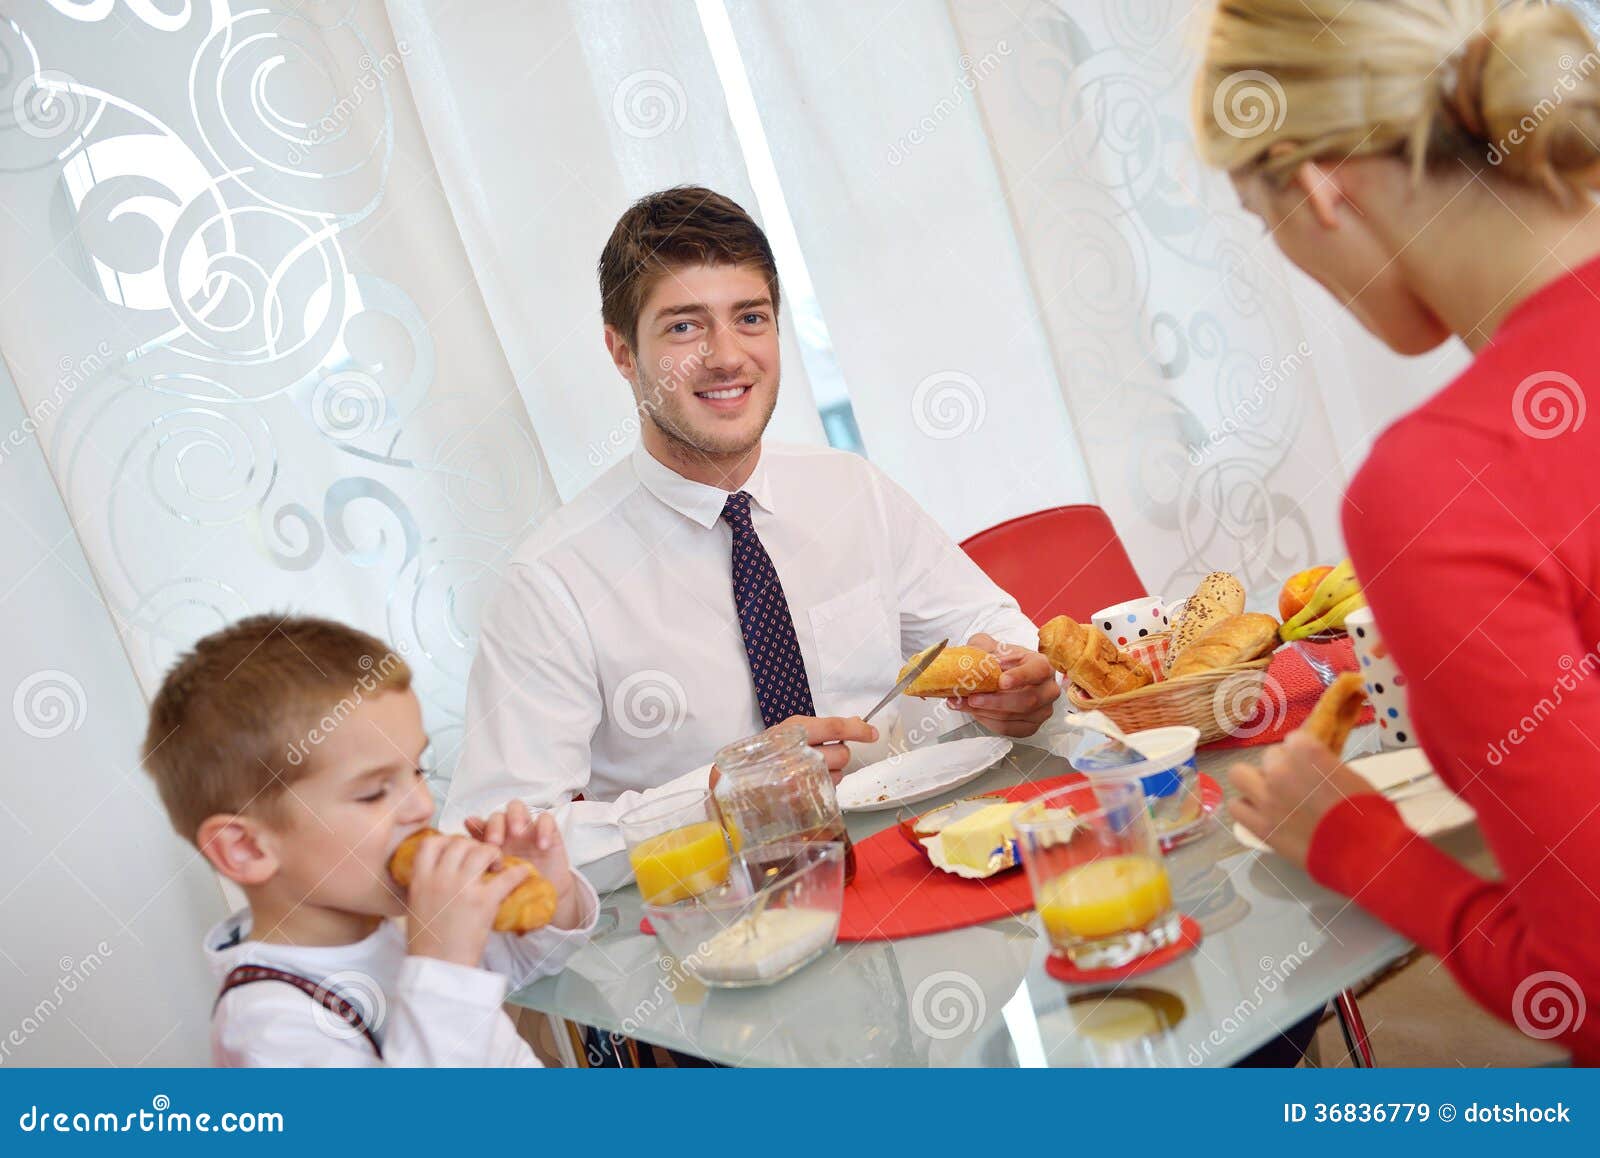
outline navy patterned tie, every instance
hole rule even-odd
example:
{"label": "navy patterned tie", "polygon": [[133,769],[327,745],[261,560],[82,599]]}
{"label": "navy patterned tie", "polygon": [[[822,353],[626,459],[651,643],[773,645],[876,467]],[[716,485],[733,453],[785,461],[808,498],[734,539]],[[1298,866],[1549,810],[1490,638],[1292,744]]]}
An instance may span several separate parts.
{"label": "navy patterned tie", "polygon": [[731,574],[733,591],[753,682],[764,725],[769,727],[793,715],[815,716],[814,705],[790,610],[776,568],[753,527],[750,511],[750,494],[741,491],[728,496],[722,515],[732,530]]}

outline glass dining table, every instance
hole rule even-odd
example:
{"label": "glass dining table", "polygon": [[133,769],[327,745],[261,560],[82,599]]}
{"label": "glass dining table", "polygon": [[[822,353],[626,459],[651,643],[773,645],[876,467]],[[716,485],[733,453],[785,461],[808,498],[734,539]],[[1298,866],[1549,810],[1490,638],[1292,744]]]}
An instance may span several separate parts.
{"label": "glass dining table", "polygon": [[[763,989],[708,989],[681,970],[654,937],[640,933],[640,900],[632,886],[602,896],[609,928],[573,957],[564,971],[512,993],[512,1004],[728,1066],[1230,1066],[1408,952],[1410,942],[1275,854],[1248,850],[1235,839],[1225,802],[1195,834],[1167,857],[1176,906],[1202,925],[1204,940],[1194,952],[1164,967],[1113,985],[1075,986],[1056,980],[1045,971],[1050,947],[1034,912],[916,939],[840,944],[796,975]],[[1021,742],[982,776],[918,807],[1068,773],[1065,759]],[[1227,788],[1226,770],[1234,761],[1258,762],[1265,748],[1200,751],[1198,767]],[[1470,864],[1486,856],[1475,826],[1439,837],[1439,847]],[[848,815],[849,834],[859,841],[896,822],[893,810]],[[1351,736],[1346,758],[1377,751],[1377,729],[1368,725]]]}

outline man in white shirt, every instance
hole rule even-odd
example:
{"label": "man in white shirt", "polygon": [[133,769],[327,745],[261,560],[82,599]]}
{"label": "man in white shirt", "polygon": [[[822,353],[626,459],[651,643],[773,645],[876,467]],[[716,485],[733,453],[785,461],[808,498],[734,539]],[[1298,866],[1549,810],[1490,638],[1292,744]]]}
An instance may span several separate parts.
{"label": "man in white shirt", "polygon": [[[443,822],[452,827],[515,796],[556,813],[575,864],[591,863],[623,850],[617,818],[646,798],[704,785],[715,750],[783,719],[800,718],[836,773],[851,759],[845,742],[871,743],[878,731],[857,719],[891,686],[906,656],[945,638],[997,652],[1004,669],[1001,692],[946,701],[996,733],[1027,737],[1050,717],[1059,692],[1050,664],[1037,651],[1037,629],[905,492],[859,455],[761,441],[779,391],[778,284],[773,256],[762,231],[738,205],[704,188],[682,187],[645,197],[621,218],[599,261],[605,341],[615,365],[634,390],[642,422],[639,448],[545,522],[519,549],[484,615],[467,697],[465,737]],[[894,704],[878,717],[911,744],[931,741],[956,722],[938,710],[895,724]]]}

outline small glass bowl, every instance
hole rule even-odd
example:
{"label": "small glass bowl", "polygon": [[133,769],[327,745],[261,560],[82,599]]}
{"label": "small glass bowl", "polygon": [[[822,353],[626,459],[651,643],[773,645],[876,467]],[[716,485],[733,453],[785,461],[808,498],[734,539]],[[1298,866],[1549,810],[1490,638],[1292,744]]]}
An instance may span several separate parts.
{"label": "small glass bowl", "polygon": [[780,841],[744,849],[730,859],[727,883],[700,895],[669,905],[645,904],[642,909],[661,943],[691,975],[711,988],[735,988],[768,985],[786,978],[828,951],[836,944],[844,893],[844,846],[840,842]]}

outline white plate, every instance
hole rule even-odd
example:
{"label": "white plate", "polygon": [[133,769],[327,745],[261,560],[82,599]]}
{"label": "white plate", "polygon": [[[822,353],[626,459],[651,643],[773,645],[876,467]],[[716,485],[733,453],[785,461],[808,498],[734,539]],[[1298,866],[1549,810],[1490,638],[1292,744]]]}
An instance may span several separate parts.
{"label": "white plate", "polygon": [[842,810],[858,812],[885,810],[931,798],[971,781],[1007,754],[1012,746],[1011,740],[1001,737],[974,737],[911,750],[862,768],[844,778],[837,787],[837,798]]}
{"label": "white plate", "polygon": [[[1435,780],[1398,789],[1396,807],[1405,823],[1420,835],[1427,837],[1449,832],[1476,821],[1475,812],[1445,787],[1442,781]],[[1379,791],[1403,783],[1428,772],[1431,766],[1421,749],[1411,748],[1382,753],[1350,761],[1348,766]],[[1234,838],[1249,849],[1264,850],[1268,847],[1237,823],[1233,827]]]}

